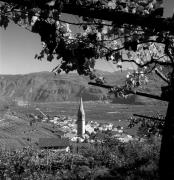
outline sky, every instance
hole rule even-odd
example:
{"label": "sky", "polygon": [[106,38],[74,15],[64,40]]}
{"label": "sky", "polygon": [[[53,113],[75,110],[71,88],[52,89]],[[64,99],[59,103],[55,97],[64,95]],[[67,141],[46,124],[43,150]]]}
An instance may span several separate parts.
{"label": "sky", "polygon": [[[41,61],[34,59],[35,54],[40,52],[41,48],[42,49],[41,45],[40,36],[37,34],[32,33],[12,23],[10,23],[7,29],[0,28],[0,74],[24,74],[34,72],[46,71],[50,71],[57,65],[58,61],[56,60],[50,63],[45,60]],[[174,9],[174,0],[164,0],[164,16],[166,17],[170,17],[173,15]],[[107,71],[113,71],[117,70],[112,64],[102,61],[101,63],[97,63],[97,69],[101,69]],[[74,16],[70,16],[64,15],[65,20],[67,18],[72,20],[73,21],[77,18]],[[132,67],[130,67],[126,66],[129,68],[133,68],[133,65],[128,65]]]}

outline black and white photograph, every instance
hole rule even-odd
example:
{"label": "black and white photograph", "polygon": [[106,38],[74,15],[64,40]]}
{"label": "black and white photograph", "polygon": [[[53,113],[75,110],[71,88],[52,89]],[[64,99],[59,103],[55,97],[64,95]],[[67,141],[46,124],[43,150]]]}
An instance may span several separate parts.
{"label": "black and white photograph", "polygon": [[174,0],[0,0],[0,180],[174,180]]}

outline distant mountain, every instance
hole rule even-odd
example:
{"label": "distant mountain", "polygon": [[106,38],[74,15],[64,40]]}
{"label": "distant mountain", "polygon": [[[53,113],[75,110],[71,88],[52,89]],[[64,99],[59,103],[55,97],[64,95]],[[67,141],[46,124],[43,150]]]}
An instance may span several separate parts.
{"label": "distant mountain", "polygon": [[[86,77],[78,75],[74,73],[68,74],[54,75],[53,73],[45,72],[41,72],[37,73],[33,73],[24,75],[0,75],[0,97],[4,99],[5,98],[12,99],[17,101],[38,102],[48,102],[71,101],[75,101],[79,100],[79,97],[82,96],[84,101],[108,100],[108,91],[105,89],[92,86],[88,85],[89,79]],[[98,71],[98,73],[105,77],[107,84],[114,85],[118,85],[123,84],[126,75],[128,71],[126,70],[122,72],[118,71],[113,73]],[[126,99],[116,98],[112,97],[111,100],[115,103],[142,104],[149,100],[138,96],[133,95]],[[148,86],[142,90],[146,92],[152,92],[158,94],[160,93],[161,80],[160,82],[155,79],[151,78]]]}

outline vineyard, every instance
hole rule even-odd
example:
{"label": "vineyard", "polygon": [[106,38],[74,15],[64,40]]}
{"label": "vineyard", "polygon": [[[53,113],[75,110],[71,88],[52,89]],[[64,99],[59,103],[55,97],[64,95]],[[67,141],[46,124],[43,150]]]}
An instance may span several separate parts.
{"label": "vineyard", "polygon": [[82,143],[78,149],[78,153],[62,153],[49,150],[37,150],[30,147],[23,148],[22,150],[11,151],[7,151],[1,150],[0,155],[1,162],[0,163],[0,179],[12,179],[16,180],[21,179],[29,180],[33,179],[38,180],[42,179],[47,180],[57,179],[64,180],[86,180],[113,179],[124,180],[135,179],[135,177],[142,180],[153,179],[158,179],[158,166],[157,166],[159,154],[159,145],[160,147],[159,139],[153,139],[153,141],[139,142],[132,142],[124,144],[119,142],[115,139],[105,140],[102,146],[99,144],[95,144],[95,146],[86,146]]}
{"label": "vineyard", "polygon": [[42,124],[36,124],[32,126],[30,126],[30,119],[28,118],[27,117],[25,113],[21,113],[7,112],[3,113],[5,114],[1,114],[0,129],[0,148],[3,149],[13,150],[16,149],[20,149],[26,146],[31,146],[35,145],[40,137],[54,137],[53,133],[52,133],[44,128],[43,129]]}

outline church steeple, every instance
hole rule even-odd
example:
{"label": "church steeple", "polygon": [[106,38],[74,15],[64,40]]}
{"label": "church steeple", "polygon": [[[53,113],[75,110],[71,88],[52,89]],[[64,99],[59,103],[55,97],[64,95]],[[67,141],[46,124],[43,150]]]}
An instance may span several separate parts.
{"label": "church steeple", "polygon": [[85,113],[83,105],[82,96],[80,99],[80,103],[77,116],[77,136],[82,137],[84,136],[85,132]]}

